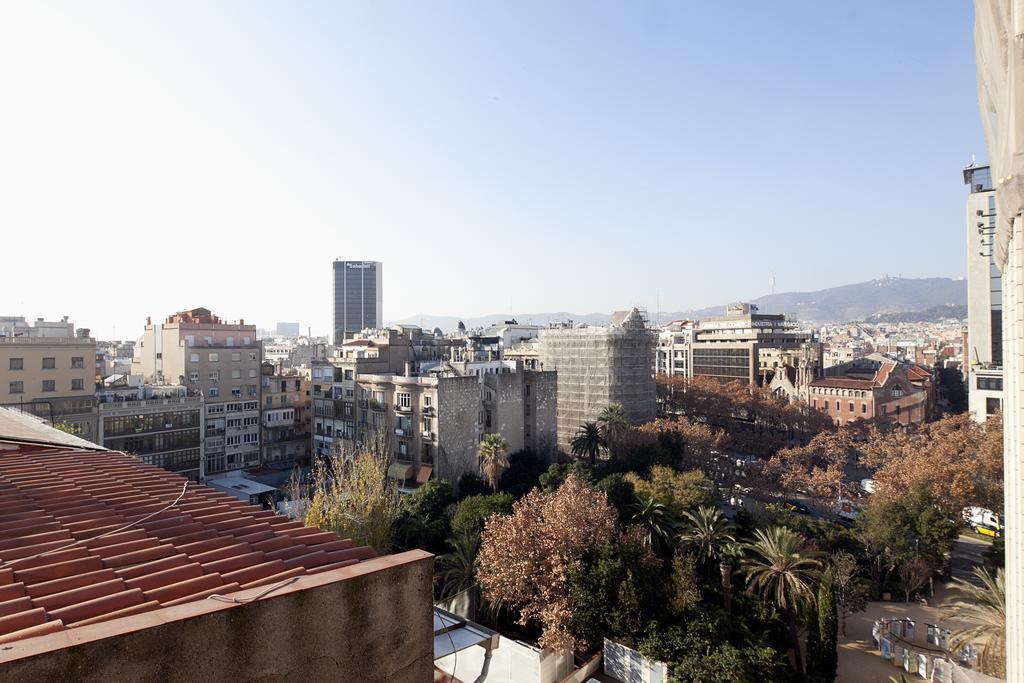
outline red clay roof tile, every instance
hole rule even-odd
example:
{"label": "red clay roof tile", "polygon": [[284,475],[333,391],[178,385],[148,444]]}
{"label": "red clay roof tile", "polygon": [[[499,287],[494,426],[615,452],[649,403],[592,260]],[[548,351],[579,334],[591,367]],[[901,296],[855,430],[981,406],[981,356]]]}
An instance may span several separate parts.
{"label": "red clay roof tile", "polygon": [[345,566],[377,554],[341,538],[193,483],[183,491],[184,479],[119,453],[19,445],[14,451],[0,451],[0,643],[199,600],[214,594],[230,594],[245,588],[271,585],[295,577]]}

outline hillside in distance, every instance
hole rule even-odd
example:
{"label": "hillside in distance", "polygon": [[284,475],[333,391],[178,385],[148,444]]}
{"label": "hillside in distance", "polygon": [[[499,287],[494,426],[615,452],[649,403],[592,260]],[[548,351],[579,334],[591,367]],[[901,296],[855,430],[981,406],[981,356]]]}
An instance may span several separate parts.
{"label": "hillside in distance", "polygon": [[[809,292],[778,293],[751,299],[762,313],[783,313],[796,319],[809,322],[840,322],[875,319],[907,313],[910,319],[922,312],[937,313],[941,307],[966,307],[967,291],[966,280],[947,278],[882,278],[874,280]],[[469,329],[479,328],[514,319],[521,323],[545,325],[551,322],[568,320],[595,325],[608,324],[611,312],[579,314],[565,311],[540,313],[496,313],[484,316],[464,317],[423,314],[396,320],[390,323],[417,325],[429,330],[438,327],[447,332],[454,330],[460,321]],[[726,303],[716,306],[688,311],[662,312],[658,317],[663,322],[676,319],[697,319],[724,314]],[[960,308],[951,308],[948,317],[959,317]],[[655,311],[648,310],[653,322]]]}
{"label": "hillside in distance", "polygon": [[[864,320],[877,316],[923,311],[942,306],[967,306],[967,284],[965,279],[939,278],[882,278],[810,292],[796,292],[767,295],[752,300],[762,313],[784,313],[802,321],[825,322],[838,322]],[[724,314],[725,305],[693,311],[691,317],[698,318]]]}

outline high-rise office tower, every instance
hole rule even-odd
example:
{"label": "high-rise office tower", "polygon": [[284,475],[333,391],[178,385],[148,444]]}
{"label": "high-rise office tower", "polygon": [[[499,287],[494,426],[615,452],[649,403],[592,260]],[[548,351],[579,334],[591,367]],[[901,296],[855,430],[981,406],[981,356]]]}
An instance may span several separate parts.
{"label": "high-rise office tower", "polygon": [[367,328],[378,328],[383,325],[382,304],[382,263],[373,261],[351,261],[335,260],[333,264],[334,290],[334,343],[339,346],[344,342],[346,332],[357,332]]}
{"label": "high-rise office tower", "polygon": [[996,226],[996,196],[989,166],[973,164],[963,169],[964,180],[970,189],[966,204],[967,240],[968,328],[964,367],[969,399],[969,411],[975,420],[983,422],[1001,408],[1003,382],[1002,361],[1002,278],[995,258],[994,237]]}

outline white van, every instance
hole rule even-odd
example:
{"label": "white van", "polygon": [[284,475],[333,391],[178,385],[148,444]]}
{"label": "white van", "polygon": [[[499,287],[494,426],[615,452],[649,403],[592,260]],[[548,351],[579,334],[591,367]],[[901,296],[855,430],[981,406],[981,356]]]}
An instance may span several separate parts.
{"label": "white van", "polygon": [[998,529],[1002,528],[1001,521],[999,515],[988,509],[979,507],[965,507],[962,512],[962,516],[965,522],[975,528],[982,526]]}

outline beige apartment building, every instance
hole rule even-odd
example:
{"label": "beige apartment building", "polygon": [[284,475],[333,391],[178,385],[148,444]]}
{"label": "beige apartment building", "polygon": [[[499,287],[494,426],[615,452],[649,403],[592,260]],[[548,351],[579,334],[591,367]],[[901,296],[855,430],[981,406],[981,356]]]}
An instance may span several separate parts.
{"label": "beige apartment building", "polygon": [[276,364],[264,362],[262,368],[261,415],[261,444],[263,465],[281,465],[294,464],[304,466],[309,465],[311,444],[310,436],[311,386],[309,371],[283,367],[281,363]]}
{"label": "beige apartment building", "polygon": [[134,374],[141,374],[146,382],[157,384],[179,384],[203,396],[206,409],[204,452],[201,464],[203,477],[213,477],[260,464],[260,418],[261,346],[256,337],[256,328],[241,321],[228,324],[203,307],[168,315],[166,322],[154,324],[148,318],[141,343],[137,344],[132,364]]}
{"label": "beige apartment building", "polygon": [[96,439],[97,417],[95,392],[95,366],[96,342],[83,329],[78,337],[69,322],[54,323],[38,320],[30,325],[22,318],[0,317],[0,390],[3,394],[0,404],[21,408],[56,425],[62,425],[88,441]]}

